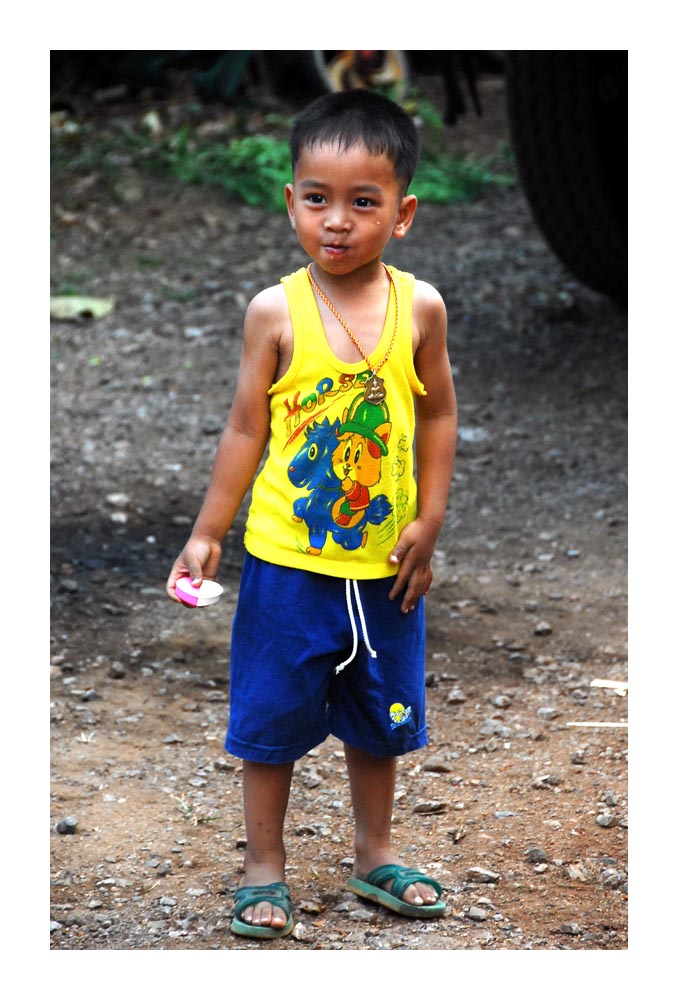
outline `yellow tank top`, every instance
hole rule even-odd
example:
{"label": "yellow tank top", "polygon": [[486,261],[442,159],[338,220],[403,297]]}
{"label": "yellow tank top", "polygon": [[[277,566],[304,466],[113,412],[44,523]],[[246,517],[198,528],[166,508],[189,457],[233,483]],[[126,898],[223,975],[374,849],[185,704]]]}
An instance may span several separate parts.
{"label": "yellow tank top", "polygon": [[377,368],[389,349],[396,315],[394,295],[398,297],[398,330],[388,358],[378,372],[383,387],[371,380],[365,364],[340,362],[329,346],[305,268],[281,279],[288,301],[294,335],[293,356],[289,369],[270,389],[271,433],[266,461],[254,484],[245,535],[245,547],[250,553],[268,562],[348,579],[388,578],[397,570],[387,559],[403,527],[416,517],[417,501],[414,468],[414,394],[425,395],[425,389],[415,373],[412,344],[412,304],[415,280],[413,275],[388,267],[393,279],[382,336],[370,359]]}

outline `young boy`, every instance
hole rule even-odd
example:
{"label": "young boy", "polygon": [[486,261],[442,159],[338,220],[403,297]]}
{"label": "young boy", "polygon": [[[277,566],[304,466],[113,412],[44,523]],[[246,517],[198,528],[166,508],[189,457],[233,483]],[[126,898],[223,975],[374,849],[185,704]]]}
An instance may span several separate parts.
{"label": "young boy", "polygon": [[217,574],[223,536],[228,532],[269,445],[266,463],[254,483],[245,536],[246,551],[232,640],[227,750],[243,759],[243,801],[247,843],[244,878],[237,893],[233,932],[252,937],[280,937],[293,929],[282,835],[294,763],[331,734],[343,741],[355,821],[353,891],[410,917],[436,917],[446,910],[437,881],[404,866],[390,846],[397,756],[425,745],[424,597],[432,581],[431,558],[446,512],[456,441],[456,400],[446,346],[447,320],[443,300],[431,286],[381,262],[390,238],[403,239],[413,222],[417,201],[407,190],[420,152],[414,121],[399,106],[372,91],[360,90],[321,97],[296,119],[291,138],[293,181],[285,189],[290,222],[311,263],[255,297],[246,312],[241,366],[231,412],[217,451],[209,488],[189,540],[170,571],[166,592],[174,601],[176,580],[188,575],[196,586]]}

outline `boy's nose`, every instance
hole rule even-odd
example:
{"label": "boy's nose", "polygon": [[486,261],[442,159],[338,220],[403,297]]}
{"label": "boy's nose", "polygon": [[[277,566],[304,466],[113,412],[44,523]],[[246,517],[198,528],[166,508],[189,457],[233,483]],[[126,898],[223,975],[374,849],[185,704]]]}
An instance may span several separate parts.
{"label": "boy's nose", "polygon": [[348,212],[343,207],[337,206],[329,211],[325,218],[325,226],[328,230],[337,231],[346,231],[350,226]]}

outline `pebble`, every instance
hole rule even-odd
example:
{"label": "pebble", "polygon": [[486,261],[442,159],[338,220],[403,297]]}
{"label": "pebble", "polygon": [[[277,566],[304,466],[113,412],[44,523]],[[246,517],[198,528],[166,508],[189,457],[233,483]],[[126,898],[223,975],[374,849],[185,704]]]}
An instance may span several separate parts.
{"label": "pebble", "polygon": [[349,912],[349,920],[370,923],[380,922],[381,918],[380,914],[375,910],[371,910],[364,908],[358,908]]}
{"label": "pebble", "polygon": [[421,767],[423,771],[438,773],[446,773],[452,770],[450,766],[444,758],[439,756],[433,756],[425,760]]}
{"label": "pebble", "polygon": [[467,870],[466,876],[470,881],[480,883],[496,883],[501,877],[499,873],[479,867],[474,867]]}
{"label": "pebble", "polygon": [[414,805],[413,812],[420,814],[431,814],[440,813],[446,810],[447,806],[447,802],[430,800],[428,801],[421,801]]}
{"label": "pebble", "polygon": [[553,706],[542,706],[537,711],[537,716],[542,719],[548,721],[552,720],[560,716],[561,712]]}
{"label": "pebble", "polygon": [[466,828],[463,826],[448,829],[447,833],[450,838],[456,843],[464,837],[466,833]]}
{"label": "pebble", "polygon": [[299,909],[303,912],[316,915],[322,913],[325,908],[321,903],[314,900],[302,900],[299,904]]}
{"label": "pebble", "polygon": [[603,869],[602,876],[603,885],[616,888],[622,884],[624,880],[623,875],[614,868]]}
{"label": "pebble", "polygon": [[130,506],[130,499],[128,495],[122,492],[108,494],[106,497],[107,502],[112,506],[119,508],[124,508]]}
{"label": "pebble", "polygon": [[488,915],[487,911],[477,906],[470,906],[467,911],[466,916],[471,920],[481,922],[487,919]]}
{"label": "pebble", "polygon": [[581,927],[575,922],[569,922],[561,925],[559,929],[561,933],[573,936],[581,935],[582,931]]}
{"label": "pebble", "polygon": [[77,821],[74,817],[70,816],[61,820],[57,823],[55,828],[57,833],[66,835],[69,834],[75,834],[77,829]]}
{"label": "pebble", "polygon": [[465,702],[467,698],[463,691],[459,687],[454,688],[449,692],[446,700],[448,704],[461,704]]}
{"label": "pebble", "polygon": [[530,847],[525,853],[529,862],[536,864],[546,862],[548,861],[548,856],[542,849],[535,847]]}
{"label": "pebble", "polygon": [[475,443],[484,442],[488,440],[490,436],[488,431],[482,427],[460,426],[458,429],[458,438],[460,442],[467,443]]}
{"label": "pebble", "polygon": [[616,823],[616,817],[612,814],[608,812],[597,814],[595,821],[598,826],[605,828],[613,827]]}
{"label": "pebble", "polygon": [[496,736],[506,738],[511,735],[511,729],[500,721],[499,720],[490,718],[484,721],[480,727],[480,734],[485,735]]}
{"label": "pebble", "polygon": [[322,778],[315,768],[309,768],[302,779],[303,786],[308,789],[313,789],[322,783]]}
{"label": "pebble", "polygon": [[551,634],[553,630],[551,625],[545,621],[541,621],[534,627],[534,634],[541,636],[546,636]]}
{"label": "pebble", "polygon": [[577,863],[566,867],[566,874],[570,879],[584,883],[588,881],[589,876],[585,869],[581,864]]}
{"label": "pebble", "polygon": [[541,789],[547,787],[552,787],[557,786],[561,783],[561,779],[558,776],[549,774],[544,775],[533,778],[532,787],[536,789]]}

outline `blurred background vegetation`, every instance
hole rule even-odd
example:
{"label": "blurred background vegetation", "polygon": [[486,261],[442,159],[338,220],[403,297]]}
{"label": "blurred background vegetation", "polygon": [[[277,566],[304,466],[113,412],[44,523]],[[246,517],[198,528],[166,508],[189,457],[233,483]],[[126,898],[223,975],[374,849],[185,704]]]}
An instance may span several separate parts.
{"label": "blurred background vegetation", "polygon": [[[354,86],[370,86],[399,101],[419,123],[423,142],[421,161],[410,190],[423,202],[448,203],[474,199],[488,185],[516,184],[514,164],[508,141],[483,158],[449,151],[444,140],[446,128],[470,109],[480,115],[474,78],[480,71],[501,72],[501,65],[491,54],[440,52],[407,53],[345,52],[79,52],[52,52],[51,109],[51,165],[53,181],[73,173],[94,175],[114,196],[121,169],[175,179],[186,185],[207,185],[223,189],[240,202],[277,212],[285,210],[283,190],[291,175],[287,137],[295,113],[320,92]],[[441,99],[439,107],[416,87],[417,75],[439,76]]]}

